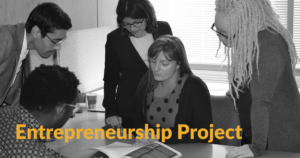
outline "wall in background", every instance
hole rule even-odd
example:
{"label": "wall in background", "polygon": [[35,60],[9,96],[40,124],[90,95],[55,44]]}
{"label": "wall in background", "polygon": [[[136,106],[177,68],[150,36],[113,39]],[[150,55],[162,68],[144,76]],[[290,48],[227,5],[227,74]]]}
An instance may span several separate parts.
{"label": "wall in background", "polygon": [[98,0],[98,27],[105,26],[117,26],[116,18],[117,18],[116,12],[116,8],[118,3],[118,0]]}
{"label": "wall in background", "polygon": [[64,67],[68,67],[70,71],[74,72],[80,81],[81,84],[77,87],[80,91],[86,93],[94,90],[103,87],[104,81],[103,83],[104,72],[105,52],[105,48],[106,38],[108,33],[115,29],[115,27],[108,26],[102,27],[84,30],[70,31],[68,35],[68,40],[61,44],[62,50],[61,48],[59,60],[61,62],[58,64]]}
{"label": "wall in background", "polygon": [[[28,18],[29,14],[37,4],[44,2],[52,2],[57,4],[71,17],[73,27],[72,30],[79,30],[84,29],[93,28],[97,27],[98,15],[98,0],[0,0],[0,25],[9,24],[14,24],[22,22],[26,22],[27,18]],[[32,69],[42,63],[45,64],[54,64],[53,58],[45,59],[40,58],[35,51],[31,51]],[[110,0],[103,0],[106,1],[112,1]]]}

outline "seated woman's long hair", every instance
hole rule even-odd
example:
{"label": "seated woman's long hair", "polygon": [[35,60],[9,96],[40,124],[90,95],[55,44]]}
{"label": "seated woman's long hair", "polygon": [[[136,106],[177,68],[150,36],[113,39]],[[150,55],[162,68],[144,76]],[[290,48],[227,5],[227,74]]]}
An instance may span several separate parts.
{"label": "seated woman's long hair", "polygon": [[[156,59],[159,54],[160,53],[164,53],[164,55],[166,59],[171,61],[172,60],[177,61],[177,62],[180,66],[179,70],[180,75],[187,74],[192,74],[187,58],[185,48],[181,40],[177,37],[170,35],[164,35],[156,39],[153,43],[148,50],[148,61],[150,66],[150,60],[152,59]],[[143,106],[146,106],[146,100],[147,94],[151,91],[155,89],[159,82],[155,80],[153,74],[151,67],[149,67],[148,71],[147,71],[140,81],[135,96],[138,96],[138,94],[143,93]]]}

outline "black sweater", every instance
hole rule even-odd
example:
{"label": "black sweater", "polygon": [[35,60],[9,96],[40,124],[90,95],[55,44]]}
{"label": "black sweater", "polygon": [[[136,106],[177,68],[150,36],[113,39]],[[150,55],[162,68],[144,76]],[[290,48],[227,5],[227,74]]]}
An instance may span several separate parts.
{"label": "black sweater", "polygon": [[[190,129],[193,128],[202,129],[200,128],[205,128],[209,131],[210,127],[209,126],[213,123],[211,106],[210,99],[210,94],[208,89],[206,85],[198,76],[190,75],[186,81],[182,89],[180,96],[180,100],[178,110],[176,117],[174,129],[171,128],[172,132],[172,137],[164,143],[181,143],[204,142],[208,142],[209,138],[202,140],[198,137],[197,132],[194,133],[194,139],[191,139],[190,133],[183,135],[182,139],[178,139],[178,124],[184,124],[188,125]],[[147,108],[142,106],[143,98],[145,92],[138,94],[136,99],[137,113],[136,112],[135,127],[138,128],[144,128],[147,123],[146,119],[146,115],[143,114],[143,108]]]}

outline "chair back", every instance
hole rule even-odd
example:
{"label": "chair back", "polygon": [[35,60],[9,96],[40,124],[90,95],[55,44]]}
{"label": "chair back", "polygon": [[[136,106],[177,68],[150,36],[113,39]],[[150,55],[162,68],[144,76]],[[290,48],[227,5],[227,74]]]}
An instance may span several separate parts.
{"label": "chair back", "polygon": [[[225,135],[227,129],[231,128],[234,129],[240,124],[238,113],[238,112],[234,107],[233,102],[229,96],[211,96],[211,102],[213,118],[214,126],[214,130],[220,128],[224,130],[224,139],[219,140],[222,145],[226,145],[239,146],[241,145],[241,140],[237,139],[236,136],[236,131],[230,132],[229,135],[234,137],[234,139],[227,139]],[[242,136],[242,133],[240,133],[240,136]]]}

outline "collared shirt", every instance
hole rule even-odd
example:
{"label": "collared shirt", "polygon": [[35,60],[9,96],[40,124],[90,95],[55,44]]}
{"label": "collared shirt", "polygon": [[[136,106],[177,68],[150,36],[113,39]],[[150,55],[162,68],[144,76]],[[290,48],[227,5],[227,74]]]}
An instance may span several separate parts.
{"label": "collared shirt", "polygon": [[[40,139],[16,139],[16,124],[26,124],[26,128],[21,128],[25,133],[20,136],[27,136],[27,129],[31,129],[35,128],[37,131],[40,126],[39,122],[25,109],[20,105],[16,106],[11,106],[5,107],[0,109],[0,128],[1,126],[0,135],[0,157],[38,157],[48,158],[53,157],[64,158],[64,156],[57,152],[52,149],[47,148],[42,140]],[[33,138],[33,134],[32,137]]]}
{"label": "collared shirt", "polygon": [[18,74],[20,70],[22,63],[22,62],[26,57],[28,53],[27,46],[27,41],[26,32],[26,28],[24,32],[24,37],[21,51],[20,56],[18,63],[17,69],[14,75],[13,81],[11,85],[12,86],[14,84],[16,77]]}

